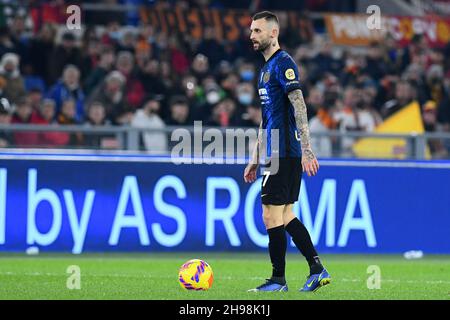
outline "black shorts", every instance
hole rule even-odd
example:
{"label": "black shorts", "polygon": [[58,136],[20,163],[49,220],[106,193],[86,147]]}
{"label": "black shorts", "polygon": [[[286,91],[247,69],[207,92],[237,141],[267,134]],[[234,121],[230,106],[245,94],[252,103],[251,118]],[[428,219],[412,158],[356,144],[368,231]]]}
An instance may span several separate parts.
{"label": "black shorts", "polygon": [[281,205],[292,204],[298,200],[300,190],[302,174],[301,158],[279,158],[278,172],[274,173],[272,168],[272,174],[270,174],[270,164],[265,167],[262,181],[261,200],[264,205]]}

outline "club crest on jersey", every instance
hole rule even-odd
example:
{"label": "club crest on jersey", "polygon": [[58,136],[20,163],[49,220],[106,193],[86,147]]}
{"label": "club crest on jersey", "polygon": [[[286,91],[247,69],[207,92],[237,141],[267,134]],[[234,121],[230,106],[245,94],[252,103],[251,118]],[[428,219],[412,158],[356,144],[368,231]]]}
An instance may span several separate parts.
{"label": "club crest on jersey", "polygon": [[265,72],[263,76],[263,82],[266,83],[268,82],[270,78],[270,74],[269,72]]}
{"label": "club crest on jersey", "polygon": [[285,72],[285,77],[289,80],[291,80],[295,79],[295,73],[293,69],[291,68],[287,69]]}

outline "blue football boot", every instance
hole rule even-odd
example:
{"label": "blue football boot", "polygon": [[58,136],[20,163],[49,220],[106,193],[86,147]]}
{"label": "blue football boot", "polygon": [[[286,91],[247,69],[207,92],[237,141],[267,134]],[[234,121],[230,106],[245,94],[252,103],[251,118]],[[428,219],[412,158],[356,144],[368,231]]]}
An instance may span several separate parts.
{"label": "blue football boot", "polygon": [[282,285],[273,281],[270,279],[266,279],[266,282],[263,284],[253,289],[250,289],[246,292],[284,292],[288,291],[288,287],[287,284]]}
{"label": "blue football boot", "polygon": [[300,291],[305,292],[313,292],[317,290],[321,287],[327,285],[331,282],[331,277],[330,275],[325,268],[319,273],[317,274],[312,274],[308,277],[306,282],[303,287]]}

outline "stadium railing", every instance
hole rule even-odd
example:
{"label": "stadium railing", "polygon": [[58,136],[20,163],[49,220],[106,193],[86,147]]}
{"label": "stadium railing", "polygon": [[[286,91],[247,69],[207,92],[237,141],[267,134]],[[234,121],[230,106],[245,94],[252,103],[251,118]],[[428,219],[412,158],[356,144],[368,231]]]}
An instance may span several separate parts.
{"label": "stadium railing", "polygon": [[[223,156],[248,157],[253,146],[257,133],[257,128],[231,127],[224,128],[200,126],[167,126],[161,129],[145,128],[137,128],[129,126],[109,126],[91,127],[83,125],[70,125],[58,126],[52,125],[0,124],[0,133],[11,139],[10,144],[5,148],[77,149],[134,151],[169,155],[174,151],[174,147],[182,142],[181,136],[189,134],[189,139],[185,139],[184,143],[190,144],[193,155],[202,154],[207,146],[214,142],[217,146],[216,155],[219,150],[223,150]],[[396,134],[357,132],[328,131],[324,132],[312,132],[311,137],[314,144],[321,141],[328,145],[328,150],[322,150],[316,146],[315,151],[319,157],[358,158],[413,159],[450,158],[450,133],[408,133]],[[67,135],[76,135],[84,138],[77,142],[61,146],[23,143],[27,138],[27,134],[38,135],[44,133],[61,133]],[[167,139],[167,148],[156,152],[144,144],[144,134],[149,134],[150,138],[153,134],[165,135]],[[17,135],[22,135],[21,139],[22,143],[15,143],[14,140]],[[445,152],[435,153],[436,143]],[[221,134],[221,138],[217,142],[215,137]]]}

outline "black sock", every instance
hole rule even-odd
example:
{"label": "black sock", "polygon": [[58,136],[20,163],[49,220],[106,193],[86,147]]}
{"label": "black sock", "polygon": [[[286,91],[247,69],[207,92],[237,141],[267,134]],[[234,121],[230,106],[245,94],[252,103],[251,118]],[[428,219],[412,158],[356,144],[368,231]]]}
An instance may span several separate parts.
{"label": "black sock", "polygon": [[312,242],[308,231],[298,218],[294,218],[293,220],[286,225],[285,229],[291,236],[295,245],[306,259],[308,262],[310,269],[310,274],[320,273],[323,269],[320,259],[316,251]]}
{"label": "black sock", "polygon": [[266,230],[269,237],[269,253],[272,264],[272,276],[271,280],[284,285],[285,283],[285,259],[287,246],[287,242],[284,225],[272,228]]}

